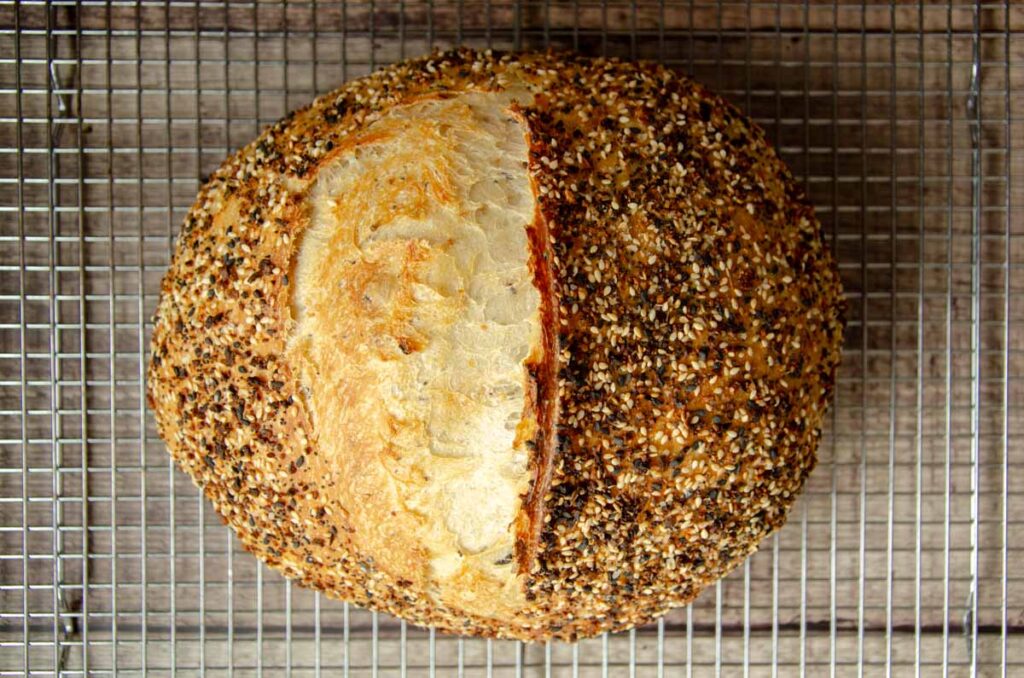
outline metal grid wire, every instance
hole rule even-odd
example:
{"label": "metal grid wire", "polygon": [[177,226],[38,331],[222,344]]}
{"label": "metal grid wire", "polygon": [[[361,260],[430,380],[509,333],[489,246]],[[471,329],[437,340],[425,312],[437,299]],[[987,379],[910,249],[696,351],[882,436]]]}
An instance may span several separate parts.
{"label": "metal grid wire", "polygon": [[[1024,675],[1024,575],[1011,565],[1024,560],[1024,221],[1020,205],[1024,196],[1024,6],[976,3],[638,2],[292,2],[0,2],[0,675],[105,674],[594,676],[763,675]],[[844,358],[817,468],[785,527],[733,575],[657,625],[574,644],[527,645],[437,635],[294,587],[243,552],[188,480],[171,465],[143,401],[143,377],[152,312],[173,239],[203,176],[262,127],[321,92],[393,60],[460,43],[498,48],[557,47],[663,61],[720,91],[763,125],[811,196],[838,258],[850,305]]]}

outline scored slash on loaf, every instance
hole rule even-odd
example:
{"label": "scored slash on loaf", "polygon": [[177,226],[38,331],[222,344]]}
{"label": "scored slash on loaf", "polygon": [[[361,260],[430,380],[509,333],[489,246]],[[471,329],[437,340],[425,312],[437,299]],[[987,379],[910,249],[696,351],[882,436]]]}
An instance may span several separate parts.
{"label": "scored slash on loaf", "polygon": [[574,638],[640,625],[689,600],[752,554],[761,538],[780,526],[811,468],[839,360],[843,307],[840,279],[811,208],[759,128],[700,86],[658,65],[550,54],[504,54],[460,50],[394,65],[343,86],[271,127],[212,174],[185,221],[157,308],[148,396],[167,446],[251,552],[287,576],[329,595],[452,632],[533,640]]}

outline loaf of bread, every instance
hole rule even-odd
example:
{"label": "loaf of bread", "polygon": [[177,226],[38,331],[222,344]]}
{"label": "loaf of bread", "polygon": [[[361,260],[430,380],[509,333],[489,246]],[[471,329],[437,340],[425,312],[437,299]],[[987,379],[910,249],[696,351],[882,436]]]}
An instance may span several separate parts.
{"label": "loaf of bread", "polygon": [[812,468],[839,357],[843,306],[839,276],[813,212],[760,129],[700,86],[658,65],[550,54],[502,54],[461,50],[397,64],[345,85],[282,120],[225,162],[203,187],[183,226],[156,311],[148,385],[149,401],[168,449],[251,552],[286,576],[328,595],[450,632],[532,640],[571,639],[642,624],[686,602],[742,562],[778,526]]}

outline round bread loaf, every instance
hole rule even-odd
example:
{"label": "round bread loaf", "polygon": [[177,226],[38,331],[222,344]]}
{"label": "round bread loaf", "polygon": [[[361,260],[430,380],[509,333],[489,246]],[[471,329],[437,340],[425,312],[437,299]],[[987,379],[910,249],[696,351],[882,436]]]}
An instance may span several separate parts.
{"label": "round bread loaf", "polygon": [[461,50],[397,64],[346,85],[280,121],[224,163],[203,188],[184,224],[156,312],[148,386],[150,403],[169,449],[250,551],[284,575],[328,595],[451,632],[532,640],[581,637],[641,624],[686,603],[753,553],[761,539],[780,526],[812,466],[839,356],[843,307],[839,277],[815,216],[760,129],[698,85],[658,65],[549,54],[502,54]]}

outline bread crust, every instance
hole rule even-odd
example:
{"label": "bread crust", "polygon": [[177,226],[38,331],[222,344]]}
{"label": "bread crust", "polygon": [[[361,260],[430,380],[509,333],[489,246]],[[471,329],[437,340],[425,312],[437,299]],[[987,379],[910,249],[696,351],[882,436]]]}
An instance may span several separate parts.
{"label": "bread crust", "polygon": [[[812,210],[758,127],[696,84],[657,65],[549,54],[500,54],[461,50],[397,64],[344,86],[280,121],[225,162],[203,187],[182,229],[156,312],[147,387],[149,400],[167,447],[251,552],[285,575],[328,595],[455,633],[526,639],[574,638],[641,624],[691,599],[749,555],[764,536],[779,527],[811,468],[840,353],[843,304],[838,274]],[[541,295],[545,347],[531,368],[538,433],[531,463],[534,479],[517,522],[516,558],[527,605],[484,617],[446,606],[355,545],[349,511],[323,482],[322,460],[300,377],[285,355],[294,322],[291,286],[299,242],[310,221],[308,198],[320,169],[387,110],[417,98],[525,87],[534,97],[517,111],[529,128],[529,167],[539,211],[529,231],[532,270]]]}
{"label": "bread crust", "polygon": [[[523,501],[517,528],[517,539],[515,556],[519,572],[528,573],[535,561],[544,521],[544,500],[550,483],[554,457],[557,447],[557,433],[559,402],[557,385],[558,363],[558,299],[551,264],[551,235],[547,220],[538,202],[533,222],[528,230],[530,253],[529,265],[534,277],[535,284],[540,291],[541,351],[536,360],[528,363],[529,375],[535,396],[528,405],[532,410],[537,430],[531,462],[532,481]],[[539,191],[535,179],[531,174],[531,185],[536,200]]]}

